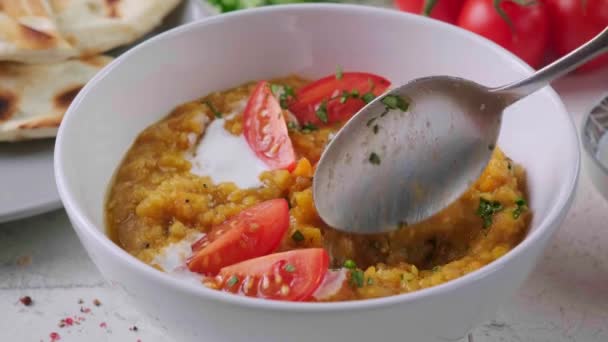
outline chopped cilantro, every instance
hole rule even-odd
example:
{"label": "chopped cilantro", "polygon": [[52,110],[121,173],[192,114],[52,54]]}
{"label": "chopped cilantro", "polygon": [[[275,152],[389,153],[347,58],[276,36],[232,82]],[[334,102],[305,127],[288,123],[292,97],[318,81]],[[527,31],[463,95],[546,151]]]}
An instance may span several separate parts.
{"label": "chopped cilantro", "polygon": [[318,117],[321,122],[326,123],[328,122],[327,105],[327,101],[323,101],[319,106],[316,111],[316,116]]}
{"label": "chopped cilantro", "polygon": [[382,103],[389,109],[399,109],[402,111],[407,111],[407,110],[409,106],[408,102],[401,97],[400,96],[392,95],[387,95],[382,98]]}
{"label": "chopped cilantro", "polygon": [[352,260],[351,259],[347,259],[343,264],[344,268],[351,269],[356,269],[357,267],[356,263]]}
{"label": "chopped cilantro", "polygon": [[292,240],[296,242],[300,242],[304,240],[305,238],[303,234],[298,230],[296,230],[291,236]]}
{"label": "chopped cilantro", "polygon": [[302,126],[302,133],[309,133],[318,129],[314,124],[311,123],[307,123]]}
{"label": "chopped cilantro", "polygon": [[293,273],[295,270],[296,269],[294,265],[292,264],[287,264],[284,266],[284,270],[290,273]]}
{"label": "chopped cilantro", "polygon": [[351,275],[350,282],[351,286],[356,286],[360,288],[363,287],[364,283],[364,274],[362,270],[356,269],[355,270],[351,270],[350,275]]}
{"label": "chopped cilantro", "polygon": [[239,280],[238,276],[236,275],[234,275],[230,277],[226,284],[227,284],[228,287],[231,287],[235,285]]}
{"label": "chopped cilantro", "polygon": [[208,100],[204,102],[209,108],[212,112],[216,118],[220,118],[222,117],[222,113],[218,110],[217,109],[211,102],[211,101]]}
{"label": "chopped cilantro", "polygon": [[270,88],[272,92],[275,96],[280,96],[283,92],[283,86],[276,84],[270,84]]}
{"label": "chopped cilantro", "polygon": [[374,152],[372,152],[369,157],[369,162],[375,165],[379,165],[381,162],[380,157]]}
{"label": "chopped cilantro", "polygon": [[375,95],[372,93],[370,92],[363,94],[362,98],[365,103],[368,103],[375,99]]}
{"label": "chopped cilantro", "polygon": [[338,65],[336,68],[336,78],[337,80],[341,80],[343,77],[343,71],[341,67],[341,66]]}
{"label": "chopped cilantro", "polygon": [[369,286],[374,284],[374,282],[373,277],[372,279],[371,277],[367,279],[367,285]]}
{"label": "chopped cilantro", "polygon": [[288,130],[293,131],[297,129],[297,123],[292,121],[291,121],[287,123],[287,126]]}
{"label": "chopped cilantro", "polygon": [[481,217],[483,221],[483,228],[488,228],[492,223],[493,219],[493,215],[502,210],[503,208],[502,204],[497,201],[489,201],[483,198],[480,198],[479,206],[476,212],[477,216]]}
{"label": "chopped cilantro", "polygon": [[527,209],[527,205],[526,201],[523,198],[519,198],[519,199],[515,201],[516,206],[517,206],[512,215],[514,219],[518,219],[521,216],[522,212],[526,210]]}

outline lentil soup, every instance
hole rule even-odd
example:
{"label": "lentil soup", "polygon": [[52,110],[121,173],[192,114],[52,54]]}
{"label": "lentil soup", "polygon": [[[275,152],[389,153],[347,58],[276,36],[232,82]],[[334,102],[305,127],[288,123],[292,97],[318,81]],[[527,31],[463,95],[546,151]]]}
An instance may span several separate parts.
{"label": "lentil soup", "polygon": [[[496,148],[489,164],[477,182],[455,203],[427,221],[390,233],[374,235],[354,235],[336,231],[324,224],[316,213],[311,189],[314,167],[327,143],[347,118],[340,106],[356,108],[377,95],[373,85],[369,92],[343,89],[311,107],[296,102],[310,94],[311,82],[296,76],[271,81],[267,86],[281,106],[277,132],[285,129],[289,141],[260,152],[259,145],[252,144],[251,124],[246,113],[256,104],[249,98],[263,88],[259,83],[249,83],[230,90],[212,93],[201,99],[180,105],[165,118],[145,129],[136,139],[118,168],[109,190],[106,208],[108,232],[112,239],[129,253],[155,268],[178,275],[185,275],[205,286],[240,294],[274,299],[320,301],[354,300],[386,296],[409,292],[443,283],[473,271],[499,258],[517,245],[525,235],[531,214],[526,207],[524,170]],[[267,235],[256,235],[255,246],[246,253],[215,241],[226,240],[229,232],[239,229],[256,233],[263,230]],[[286,252],[280,271],[271,276],[265,273],[248,274],[244,264],[274,257],[274,269],[281,252]],[[297,251],[329,256],[326,264],[322,257],[312,266],[294,258]],[[269,218],[259,218],[271,200],[275,200]],[[270,294],[269,278],[277,283],[276,291]],[[339,81],[349,80],[350,74],[332,76]],[[301,286],[298,277],[314,277]],[[280,162],[263,158],[280,154]],[[286,199],[284,209],[276,199]],[[311,276],[319,268],[323,275]],[[240,154],[242,149],[250,149],[249,154]],[[196,255],[210,250],[204,258]]]}

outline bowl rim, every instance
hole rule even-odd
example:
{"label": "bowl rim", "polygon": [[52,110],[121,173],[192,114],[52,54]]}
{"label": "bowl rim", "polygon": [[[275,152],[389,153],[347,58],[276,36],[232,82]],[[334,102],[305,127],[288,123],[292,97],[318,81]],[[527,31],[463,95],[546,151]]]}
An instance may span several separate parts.
{"label": "bowl rim", "polygon": [[105,233],[105,227],[98,228],[85,214],[79,203],[75,199],[64,172],[64,157],[63,148],[66,132],[71,127],[70,118],[75,116],[81,103],[95,87],[96,83],[105,78],[116,67],[135,54],[153,44],[160,44],[186,32],[203,29],[208,26],[227,21],[235,21],[242,17],[270,15],[279,12],[295,13],[299,11],[314,10],[328,14],[332,11],[345,11],[355,14],[375,14],[386,17],[398,17],[412,21],[421,26],[441,26],[443,29],[482,45],[495,53],[507,56],[511,63],[530,75],[534,70],[521,60],[496,44],[482,37],[449,24],[396,10],[349,4],[291,4],[289,5],[277,5],[238,11],[211,17],[183,25],[163,33],[148,40],[126,52],[108,65],[91,80],[87,84],[75,99],[66,114],[57,136],[54,160],[55,177],[60,197],[76,231],[86,235],[96,244],[118,259],[138,277],[144,278],[188,295],[218,303],[234,305],[263,310],[301,312],[338,312],[356,309],[373,309],[417,302],[457,289],[489,276],[503,268],[520,254],[529,249],[534,248],[537,241],[556,230],[560,225],[555,222],[561,220],[563,212],[572,202],[580,170],[580,153],[576,128],[562,101],[552,88],[545,89],[546,97],[551,99],[553,103],[562,109],[556,113],[569,123],[571,134],[563,139],[570,139],[574,159],[569,179],[561,185],[566,192],[562,191],[555,204],[532,232],[527,235],[522,242],[502,257],[477,270],[442,284],[413,292],[372,299],[324,303],[288,302],[238,296],[214,290],[187,282],[182,282],[168,274],[150,267],[125,251],[111,240]]}

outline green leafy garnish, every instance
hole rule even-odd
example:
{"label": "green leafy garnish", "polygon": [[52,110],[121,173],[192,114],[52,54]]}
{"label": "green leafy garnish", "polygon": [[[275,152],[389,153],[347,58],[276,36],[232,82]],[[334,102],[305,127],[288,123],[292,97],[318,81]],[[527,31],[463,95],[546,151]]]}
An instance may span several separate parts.
{"label": "green leafy garnish", "polygon": [[372,93],[370,92],[363,94],[362,98],[365,103],[368,103],[375,99],[375,95]]}
{"label": "green leafy garnish", "polygon": [[327,105],[327,101],[322,101],[315,113],[321,122],[326,123],[328,122]]}
{"label": "green leafy garnish", "polygon": [[355,270],[351,270],[350,274],[351,274],[350,282],[351,286],[356,286],[360,288],[363,287],[364,283],[364,274],[362,270],[356,269]]}
{"label": "green leafy garnish", "polygon": [[292,121],[288,122],[287,121],[287,126],[288,130],[293,131],[295,131],[297,128],[297,123],[296,123]]}
{"label": "green leafy garnish", "polygon": [[399,109],[404,112],[408,110],[409,104],[406,100],[399,96],[393,95],[387,95],[382,98],[381,102],[389,109]]}
{"label": "green leafy garnish", "polygon": [[516,206],[517,206],[512,215],[514,219],[518,219],[521,215],[527,208],[527,204],[526,202],[523,198],[519,198],[519,199],[515,201]]}
{"label": "green leafy garnish", "polygon": [[483,198],[480,198],[479,206],[476,212],[477,216],[481,217],[483,221],[483,229],[488,228],[492,224],[493,220],[493,215],[502,210],[503,208],[502,204],[497,201],[489,201]]}
{"label": "green leafy garnish", "polygon": [[227,286],[230,287],[234,286],[239,280],[238,276],[236,275],[234,275],[230,277],[230,278],[227,282]]}
{"label": "green leafy garnish", "polygon": [[295,92],[293,87],[286,85],[270,84],[270,88],[273,94],[278,98],[280,105],[282,109],[287,109],[288,105],[291,100],[295,99]]}
{"label": "green leafy garnish", "polygon": [[342,68],[338,65],[336,68],[336,78],[337,80],[341,80],[343,77],[343,72]]}
{"label": "green leafy garnish", "polygon": [[292,240],[296,242],[300,242],[304,240],[305,238],[303,234],[298,230],[296,230],[291,236]]}
{"label": "green leafy garnish", "polygon": [[375,165],[379,165],[381,162],[380,157],[374,152],[370,153],[369,162]]}
{"label": "green leafy garnish", "polygon": [[353,270],[357,268],[357,267],[356,263],[352,260],[351,259],[348,259],[344,262],[343,266],[348,269],[353,269]]}
{"label": "green leafy garnish", "polygon": [[204,102],[209,108],[212,112],[216,118],[220,118],[222,117],[222,113],[218,110],[217,109],[211,102],[211,101],[208,100]]}
{"label": "green leafy garnish", "polygon": [[290,273],[293,273],[295,270],[296,269],[294,265],[290,264],[286,264],[284,267],[284,270]]}
{"label": "green leafy garnish", "polygon": [[310,123],[307,123],[302,126],[302,133],[309,133],[318,129],[314,124]]}
{"label": "green leafy garnish", "polygon": [[374,282],[373,277],[372,279],[371,277],[367,279],[367,285],[369,286],[374,284]]}
{"label": "green leafy garnish", "polygon": [[439,266],[434,266],[432,269],[433,272],[437,272],[442,268]]}

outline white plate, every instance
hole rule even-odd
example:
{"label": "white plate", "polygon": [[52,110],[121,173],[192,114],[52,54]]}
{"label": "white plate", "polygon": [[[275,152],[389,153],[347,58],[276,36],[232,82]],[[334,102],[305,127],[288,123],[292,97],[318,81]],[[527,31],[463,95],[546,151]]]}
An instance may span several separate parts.
{"label": "white plate", "polygon": [[[53,158],[54,138],[41,140],[12,143],[0,143],[0,223],[27,217],[53,210],[61,207],[61,203],[56,189],[53,170]],[[214,13],[208,6],[204,5],[204,0],[187,0],[166,19],[164,24],[144,39],[178,25],[196,20]],[[125,51],[128,48],[121,48],[109,53],[115,56]]]}

